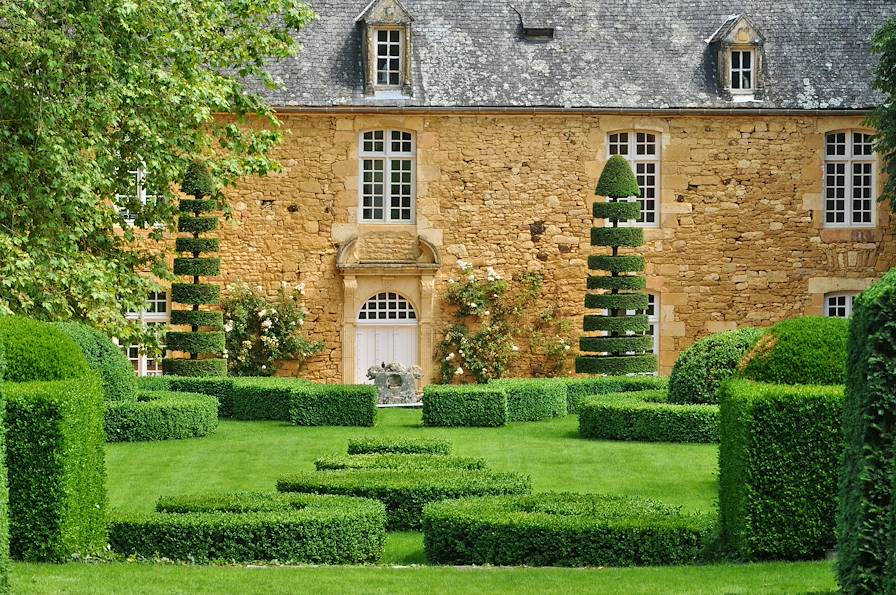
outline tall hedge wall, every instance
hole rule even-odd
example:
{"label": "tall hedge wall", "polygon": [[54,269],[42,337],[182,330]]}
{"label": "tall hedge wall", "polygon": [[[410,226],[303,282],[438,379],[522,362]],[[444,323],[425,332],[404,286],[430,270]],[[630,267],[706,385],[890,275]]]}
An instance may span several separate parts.
{"label": "tall hedge wall", "polygon": [[745,560],[792,560],[821,558],[835,544],[836,498],[842,444],[843,388],[838,386],[797,386],[764,384],[741,380],[731,380],[723,385],[720,394],[720,424],[719,475],[721,534],[726,546]]}
{"label": "tall hedge wall", "polygon": [[101,552],[106,543],[105,519],[106,507],[103,417],[104,405],[101,383],[95,376],[89,375],[82,378],[52,382],[6,383],[4,389],[7,399],[6,429],[10,503],[10,550],[15,559],[61,562],[71,559],[72,554],[91,554]]}
{"label": "tall hedge wall", "polygon": [[846,445],[844,454],[839,497],[840,505],[838,521],[837,568],[838,581],[845,593],[896,593],[896,389],[896,268],[887,273],[881,281],[855,299],[847,347],[848,357],[843,429]]}
{"label": "tall hedge wall", "polygon": [[7,483],[5,435],[5,424],[6,398],[4,394],[4,385],[3,381],[5,365],[5,355],[2,337],[0,337],[0,593],[4,594],[9,593],[10,588],[9,581],[9,551],[8,532],[9,528],[8,511],[8,490]]}

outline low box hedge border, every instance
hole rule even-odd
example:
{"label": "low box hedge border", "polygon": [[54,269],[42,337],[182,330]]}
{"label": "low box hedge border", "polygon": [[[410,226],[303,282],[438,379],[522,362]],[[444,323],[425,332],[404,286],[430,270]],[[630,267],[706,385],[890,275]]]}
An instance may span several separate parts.
{"label": "low box hedge border", "polygon": [[439,454],[383,454],[340,455],[315,459],[315,468],[319,471],[354,469],[430,470],[440,469],[483,470],[487,469],[487,462],[481,458],[450,456]]}
{"label": "low box hedge border", "polygon": [[332,494],[370,498],[382,501],[386,505],[388,530],[418,530],[421,525],[421,515],[424,505],[439,500],[486,495],[523,494],[531,492],[531,481],[528,477],[513,473],[494,473],[486,471],[439,470],[404,470],[400,472],[393,470],[369,469],[302,473],[282,478],[277,483],[278,491],[323,494]]}
{"label": "low box hedge border", "polygon": [[719,441],[719,407],[715,405],[680,405],[665,402],[667,395],[665,390],[649,390],[645,391],[609,394],[587,399],[581,406],[579,412],[579,432],[582,437],[591,439],[660,442],[710,443]]}
{"label": "low box hedge border", "polygon": [[155,513],[116,514],[109,525],[109,542],[113,551],[125,556],[158,557],[187,562],[210,562],[221,561],[246,563],[258,561],[317,564],[362,564],[377,562],[385,549],[385,510],[381,502],[346,497],[268,493],[238,493],[233,494],[166,498],[160,500]]}
{"label": "low box hedge border", "polygon": [[377,411],[377,389],[371,385],[325,385],[309,384],[292,389],[289,402],[288,417],[291,424],[303,426],[375,426]]}
{"label": "low box hedge border", "polygon": [[501,379],[490,381],[488,385],[504,389],[507,394],[508,414],[508,421],[538,421],[567,416],[567,394],[565,385],[557,382],[545,382],[538,379]]}
{"label": "low box hedge border", "polygon": [[449,455],[451,451],[451,443],[445,440],[425,438],[402,438],[361,437],[349,440],[347,450],[348,455],[365,454],[416,454]]}
{"label": "low box hedge border", "polygon": [[493,427],[505,425],[509,419],[508,398],[506,390],[488,385],[431,385],[424,387],[422,419],[425,426],[466,426]]}
{"label": "low box hedge border", "polygon": [[636,376],[616,376],[567,378],[560,380],[566,385],[568,402],[568,409],[570,413],[578,413],[580,404],[586,397],[621,392],[630,392],[646,390],[661,390],[667,388],[668,378],[652,375],[638,375]]}
{"label": "low box hedge border", "polygon": [[709,560],[717,520],[714,514],[683,514],[678,508],[643,498],[600,494],[540,493],[532,495],[469,498],[436,502],[425,507],[422,522],[427,560],[434,564],[516,566],[619,566],[689,564]]}
{"label": "low box hedge border", "polygon": [[105,430],[107,441],[111,442],[130,441],[149,441],[190,438],[207,436],[215,431],[218,425],[218,402],[216,398],[206,394],[162,391],[140,391],[136,402],[111,403],[107,405],[105,416]]}

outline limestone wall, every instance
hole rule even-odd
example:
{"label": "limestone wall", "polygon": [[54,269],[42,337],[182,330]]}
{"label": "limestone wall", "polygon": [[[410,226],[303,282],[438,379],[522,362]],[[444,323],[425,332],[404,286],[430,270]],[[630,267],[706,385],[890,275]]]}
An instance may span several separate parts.
{"label": "limestone wall", "polygon": [[[527,269],[544,275],[547,299],[580,329],[594,186],[605,158],[607,132],[636,129],[657,132],[661,139],[661,228],[647,230],[648,288],[661,296],[661,367],[667,374],[679,351],[710,332],[742,325],[767,325],[786,317],[805,314],[821,315],[823,293],[841,289],[862,289],[896,262],[893,232],[887,208],[880,207],[875,230],[823,229],[823,147],[825,131],[860,127],[861,118],[809,117],[644,117],[596,115],[339,115],[283,114],[287,138],[276,154],[284,170],[265,179],[248,179],[228,195],[236,211],[233,225],[222,231],[223,282],[244,281],[275,293],[282,281],[307,284],[308,332],[328,345],[324,353],[308,363],[303,374],[317,380],[342,381],[343,283],[335,262],[339,243],[359,235],[358,249],[369,261],[410,258],[418,235],[439,249],[443,263],[435,278],[436,304],[457,259],[494,267],[505,277]],[[398,128],[415,132],[417,144],[417,218],[412,225],[358,225],[358,133],[373,128]],[[437,305],[435,329],[440,325]]]}

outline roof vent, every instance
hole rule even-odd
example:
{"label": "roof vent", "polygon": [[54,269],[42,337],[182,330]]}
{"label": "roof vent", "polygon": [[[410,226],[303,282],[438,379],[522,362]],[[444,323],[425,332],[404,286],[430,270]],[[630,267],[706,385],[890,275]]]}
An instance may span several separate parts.
{"label": "roof vent", "polygon": [[541,2],[534,2],[524,1],[520,8],[510,5],[512,9],[516,12],[519,18],[523,39],[530,41],[538,41],[542,42],[549,41],[554,39],[555,31],[554,16],[549,11],[548,7],[543,6]]}
{"label": "roof vent", "polygon": [[527,27],[523,26],[523,35],[527,40],[540,41],[546,41],[554,39],[554,27]]}

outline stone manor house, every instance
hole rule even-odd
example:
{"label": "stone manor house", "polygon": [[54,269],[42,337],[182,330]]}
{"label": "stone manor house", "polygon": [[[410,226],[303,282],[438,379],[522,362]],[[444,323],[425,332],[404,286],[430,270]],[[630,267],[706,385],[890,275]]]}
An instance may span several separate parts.
{"label": "stone manor house", "polygon": [[[243,280],[275,294],[282,282],[306,284],[309,335],[326,343],[325,353],[310,360],[302,373],[313,379],[335,382],[362,382],[367,367],[385,360],[420,365],[430,380],[437,366],[432,357],[447,315],[441,297],[459,259],[496,269],[505,278],[527,270],[544,275],[546,301],[581,329],[594,186],[606,158],[617,153],[629,159],[642,189],[642,225],[655,347],[665,374],[681,350],[706,334],[745,325],[762,326],[796,315],[849,316],[852,297],[896,264],[896,240],[888,205],[877,204],[881,170],[864,117],[882,97],[871,89],[875,59],[869,52],[871,34],[896,13],[896,3],[888,0],[689,0],[604,2],[600,0],[311,0],[319,18],[299,34],[303,48],[296,58],[270,65],[284,88],[268,94],[288,132],[276,155],[283,165],[282,174],[246,181],[230,195],[236,222],[222,230],[223,285]],[[153,297],[146,319],[164,321],[170,305],[164,293]],[[155,373],[156,364],[132,350],[135,366],[143,373]],[[525,374],[525,353],[516,373]]]}

